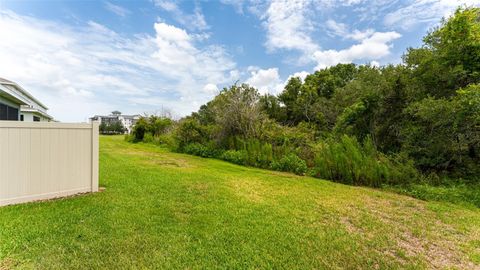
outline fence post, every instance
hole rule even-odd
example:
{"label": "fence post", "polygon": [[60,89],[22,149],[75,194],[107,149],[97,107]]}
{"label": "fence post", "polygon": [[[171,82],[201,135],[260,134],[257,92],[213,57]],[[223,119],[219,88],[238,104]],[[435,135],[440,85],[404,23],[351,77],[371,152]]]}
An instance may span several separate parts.
{"label": "fence post", "polygon": [[91,180],[92,188],[92,192],[98,192],[99,188],[99,122],[97,121],[93,121],[91,122],[92,126],[92,137],[91,135],[92,141],[92,177],[92,182]]}

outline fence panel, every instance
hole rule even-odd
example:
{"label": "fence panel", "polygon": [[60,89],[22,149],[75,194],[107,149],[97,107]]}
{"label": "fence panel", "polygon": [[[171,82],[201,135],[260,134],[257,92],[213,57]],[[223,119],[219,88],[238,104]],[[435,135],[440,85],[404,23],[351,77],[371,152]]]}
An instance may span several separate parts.
{"label": "fence panel", "polygon": [[81,193],[98,191],[98,126],[98,121],[87,124],[55,123],[0,121],[0,206],[59,197]]}

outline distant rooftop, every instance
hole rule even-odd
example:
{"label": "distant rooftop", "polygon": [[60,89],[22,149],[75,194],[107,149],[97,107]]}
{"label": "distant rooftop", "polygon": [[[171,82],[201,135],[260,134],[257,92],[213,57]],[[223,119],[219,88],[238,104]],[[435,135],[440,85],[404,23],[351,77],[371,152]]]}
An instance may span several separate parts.
{"label": "distant rooftop", "polygon": [[15,84],[15,83],[6,79],[0,77],[0,83],[2,83]]}
{"label": "distant rooftop", "polygon": [[34,102],[44,109],[48,111],[48,107],[46,106],[37,99],[34,97],[27,91],[21,87],[21,86],[14,82],[0,77],[0,84],[9,85],[11,86],[9,87],[14,87],[19,91],[29,98]]}

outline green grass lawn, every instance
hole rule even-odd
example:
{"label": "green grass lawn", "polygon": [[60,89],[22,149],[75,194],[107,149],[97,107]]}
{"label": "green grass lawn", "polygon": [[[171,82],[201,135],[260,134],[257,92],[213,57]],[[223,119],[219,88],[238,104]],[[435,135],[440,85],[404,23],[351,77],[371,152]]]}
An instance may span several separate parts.
{"label": "green grass lawn", "polygon": [[379,190],[348,186],[306,177],[233,165],[226,162],[173,153],[152,145],[125,143],[123,137],[101,137],[100,150],[100,182],[106,191],[63,199],[0,208],[0,269],[21,268],[49,269],[136,268],[186,268],[190,269],[221,268],[303,269],[362,268],[446,268],[471,269],[480,267],[480,208],[437,202],[427,202]]}

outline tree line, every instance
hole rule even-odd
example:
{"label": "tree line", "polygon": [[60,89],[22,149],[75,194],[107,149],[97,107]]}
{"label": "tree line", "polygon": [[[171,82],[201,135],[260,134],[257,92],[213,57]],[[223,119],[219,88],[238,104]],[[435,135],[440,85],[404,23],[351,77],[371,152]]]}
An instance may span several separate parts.
{"label": "tree line", "polygon": [[145,117],[138,121],[128,139],[132,141],[145,141],[165,144],[177,151],[207,157],[215,157],[239,164],[309,175],[350,184],[378,187],[384,185],[403,185],[423,181],[437,181],[444,178],[476,182],[480,171],[480,8],[459,8],[452,17],[442,20],[441,24],[426,34],[420,48],[409,48],[403,56],[401,64],[378,67],[367,65],[341,64],[316,71],[303,80],[297,77],[291,78],[279,95],[260,95],[256,89],[246,84],[235,85],[224,89],[212,100],[190,115],[177,121],[162,117]]}

